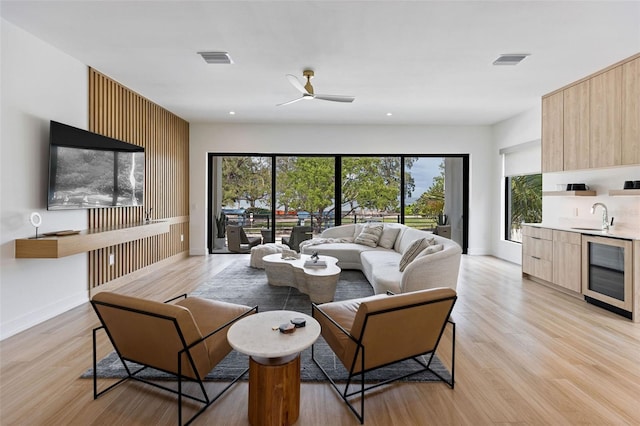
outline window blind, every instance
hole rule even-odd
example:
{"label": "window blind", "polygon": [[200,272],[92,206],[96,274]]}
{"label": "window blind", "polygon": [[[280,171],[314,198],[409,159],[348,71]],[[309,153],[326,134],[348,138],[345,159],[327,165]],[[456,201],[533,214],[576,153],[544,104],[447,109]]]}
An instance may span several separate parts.
{"label": "window blind", "polygon": [[525,175],[541,173],[541,140],[535,140],[506,148],[500,149],[499,153],[503,156],[503,174],[505,177],[521,175]]}

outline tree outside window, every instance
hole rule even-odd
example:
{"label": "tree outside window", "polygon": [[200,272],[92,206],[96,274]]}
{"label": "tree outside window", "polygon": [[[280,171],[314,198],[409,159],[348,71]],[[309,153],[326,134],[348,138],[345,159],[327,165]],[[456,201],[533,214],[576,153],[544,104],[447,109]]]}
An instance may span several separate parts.
{"label": "tree outside window", "polygon": [[511,241],[522,242],[521,227],[522,223],[538,223],[542,221],[542,174],[533,174],[531,175],[510,176],[505,178],[506,188],[506,214],[505,239]]}

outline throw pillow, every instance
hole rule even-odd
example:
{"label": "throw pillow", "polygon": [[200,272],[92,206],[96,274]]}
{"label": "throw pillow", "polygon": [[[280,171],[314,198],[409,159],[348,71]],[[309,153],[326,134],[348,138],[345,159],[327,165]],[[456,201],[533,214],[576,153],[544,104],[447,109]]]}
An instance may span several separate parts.
{"label": "throw pillow", "polygon": [[366,245],[372,247],[376,247],[381,236],[383,231],[383,223],[371,223],[366,223],[359,235],[355,238],[355,243]]}
{"label": "throw pillow", "polygon": [[434,245],[431,245],[427,247],[421,252],[419,253],[417,257],[421,257],[435,253],[443,250],[443,248],[444,248],[442,244],[438,244]]}
{"label": "throw pillow", "polygon": [[417,255],[430,245],[430,240],[434,239],[421,238],[414,241],[406,248],[400,261],[399,266],[399,271],[403,272],[409,263],[415,259]]}
{"label": "throw pillow", "polygon": [[384,248],[388,249],[392,248],[398,235],[400,231],[400,227],[384,226],[382,234],[378,242],[378,245]]}

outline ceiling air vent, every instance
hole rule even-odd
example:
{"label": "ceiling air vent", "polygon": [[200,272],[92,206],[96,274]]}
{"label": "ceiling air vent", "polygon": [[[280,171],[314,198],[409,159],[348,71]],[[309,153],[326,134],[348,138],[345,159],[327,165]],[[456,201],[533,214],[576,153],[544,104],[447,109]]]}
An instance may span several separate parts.
{"label": "ceiling air vent", "polygon": [[208,64],[232,64],[233,62],[228,52],[198,52]]}
{"label": "ceiling air vent", "polygon": [[493,63],[493,65],[517,65],[528,56],[531,54],[501,54]]}

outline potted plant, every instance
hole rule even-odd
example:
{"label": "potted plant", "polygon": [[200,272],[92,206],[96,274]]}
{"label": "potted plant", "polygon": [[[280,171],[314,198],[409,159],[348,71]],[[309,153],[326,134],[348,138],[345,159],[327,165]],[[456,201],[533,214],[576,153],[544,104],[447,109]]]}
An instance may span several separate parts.
{"label": "potted plant", "polygon": [[224,212],[220,212],[218,216],[217,216],[215,220],[216,226],[216,236],[214,239],[214,249],[220,249],[224,248],[226,235],[226,216]]}

